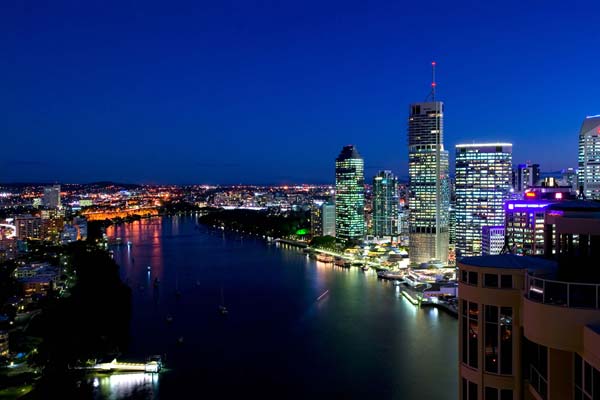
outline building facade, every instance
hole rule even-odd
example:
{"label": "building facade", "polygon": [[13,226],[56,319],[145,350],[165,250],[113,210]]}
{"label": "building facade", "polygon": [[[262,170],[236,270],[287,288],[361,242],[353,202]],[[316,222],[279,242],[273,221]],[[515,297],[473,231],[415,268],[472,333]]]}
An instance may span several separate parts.
{"label": "building facade", "polygon": [[448,229],[449,218],[448,214],[450,201],[448,152],[444,150],[443,139],[443,120],[444,106],[441,101],[428,102],[411,104],[408,125],[409,175],[409,255],[411,263],[416,264],[427,262],[434,259],[447,264],[449,236]]}
{"label": "building facade", "polygon": [[569,186],[571,187],[573,192],[576,192],[578,189],[577,170],[573,168],[568,168],[561,170],[561,180],[560,184],[564,186]]}
{"label": "building facade", "polygon": [[314,200],[311,204],[310,212],[311,230],[311,234],[313,237],[318,236],[323,236],[323,224],[322,211],[322,207],[324,203],[323,201]]}
{"label": "building facade", "polygon": [[510,196],[512,172],[512,145],[507,143],[486,143],[482,144],[460,144],[456,146],[456,182],[455,186],[456,196],[455,216],[456,220],[456,245],[457,257],[482,255],[482,230],[483,226],[497,226],[504,225],[504,203]]}
{"label": "building facade", "polygon": [[51,186],[44,187],[43,199],[43,203],[44,207],[51,209],[56,209],[61,207],[60,189],[61,191],[60,185],[53,185]]}
{"label": "building facade", "polygon": [[544,249],[543,245],[544,241],[544,220],[546,207],[557,202],[575,199],[575,194],[570,186],[542,186],[530,188],[524,194],[523,199],[517,200],[510,200],[505,203],[505,229],[507,252],[520,255],[539,255],[543,254]]}
{"label": "building facade", "polygon": [[531,187],[539,185],[540,179],[540,168],[539,164],[525,163],[527,164],[519,164],[514,171],[513,184],[514,190],[517,192],[522,192]]}
{"label": "building facade", "polygon": [[580,189],[582,189],[586,199],[600,199],[600,115],[585,118],[581,127],[579,135],[578,174],[578,180]]}
{"label": "building facade", "polygon": [[482,227],[482,255],[496,255],[500,254],[504,246],[505,238],[505,228],[502,224],[502,226],[486,226]]}
{"label": "building facade", "polygon": [[17,215],[14,221],[16,228],[16,238],[20,240],[33,239],[43,239],[42,226],[42,221],[41,217],[37,216],[27,215]]}
{"label": "building facade", "polygon": [[398,191],[398,184],[397,177],[389,171],[381,171],[373,178],[373,185],[372,189],[373,193],[373,235],[377,237],[393,236],[397,236],[399,231],[399,213],[398,208],[399,204]]}
{"label": "building facade", "polygon": [[568,201],[549,205],[546,210],[544,220],[544,257],[533,257],[508,254],[493,256],[466,257],[459,261],[459,400],[572,400],[600,398],[600,270],[587,268],[591,265],[600,265],[600,205],[588,202]]}
{"label": "building facade", "polygon": [[331,236],[336,237],[335,226],[335,204],[327,202],[322,205],[321,209],[322,221],[322,232],[323,236]]}
{"label": "building facade", "polygon": [[364,161],[354,146],[348,145],[343,148],[336,160],[336,194],[335,198],[336,228],[336,237],[347,240],[360,241],[364,239],[365,233],[365,227],[364,204],[365,200],[364,185]]}

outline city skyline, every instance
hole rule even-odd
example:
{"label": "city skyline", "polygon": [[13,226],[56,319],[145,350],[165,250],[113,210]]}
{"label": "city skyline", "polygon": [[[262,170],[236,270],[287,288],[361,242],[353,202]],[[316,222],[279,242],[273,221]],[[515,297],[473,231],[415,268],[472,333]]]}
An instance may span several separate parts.
{"label": "city skyline", "polygon": [[600,106],[596,92],[599,31],[590,19],[600,13],[600,1],[561,3],[544,1],[446,2],[232,0],[211,2],[189,0],[157,1],[4,0],[0,5],[0,130],[4,152],[0,164],[0,398],[115,398],[263,397],[325,399],[600,400],[600,269],[600,203]]}
{"label": "city skyline", "polygon": [[[391,170],[403,180],[408,175],[405,137],[406,104],[425,98],[430,80],[428,66],[433,59],[438,62],[439,99],[446,103],[446,146],[475,141],[507,141],[515,144],[515,164],[531,160],[528,150],[535,144],[538,162],[544,172],[577,166],[577,143],[566,138],[576,138],[583,117],[597,113],[589,82],[597,81],[598,73],[588,49],[598,35],[593,28],[579,23],[597,4],[584,9],[516,8],[482,5],[478,8],[439,4],[434,14],[415,5],[378,7],[346,3],[317,8],[314,4],[274,7],[243,5],[211,8],[186,4],[171,7],[169,17],[152,5],[124,4],[117,12],[92,5],[46,7],[5,3],[0,22],[6,38],[0,46],[10,63],[0,64],[0,73],[7,77],[0,104],[6,112],[0,128],[11,152],[4,160],[0,181],[81,182],[104,180],[144,183],[264,183],[333,182],[328,160],[342,144],[355,143],[367,161],[365,174],[368,178],[383,169]],[[561,31],[553,34],[543,27],[560,20]],[[319,142],[307,153],[298,141]],[[372,139],[374,135],[385,139],[385,148]],[[253,153],[265,155],[249,166]],[[569,59],[568,66],[555,61]],[[558,67],[565,73],[557,79]]]}

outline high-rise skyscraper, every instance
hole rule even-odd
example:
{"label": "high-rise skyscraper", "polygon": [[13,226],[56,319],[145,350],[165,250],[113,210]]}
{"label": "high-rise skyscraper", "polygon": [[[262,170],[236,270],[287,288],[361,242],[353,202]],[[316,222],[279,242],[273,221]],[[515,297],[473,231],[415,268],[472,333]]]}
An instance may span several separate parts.
{"label": "high-rise skyscraper", "polygon": [[573,168],[568,168],[561,170],[561,180],[560,184],[564,186],[571,186],[574,193],[577,189],[578,191],[577,174],[577,170]]}
{"label": "high-rise skyscraper", "polygon": [[54,185],[45,187],[44,186],[43,203],[44,206],[50,209],[55,209],[60,208],[61,204],[60,195],[60,185]]}
{"label": "high-rise skyscraper", "polygon": [[448,168],[448,154],[443,145],[443,117],[444,107],[442,102],[438,101],[411,104],[408,125],[409,175],[409,237],[410,247],[409,256],[412,263],[420,264],[436,258],[446,264],[448,257],[449,235],[448,231],[450,195],[449,191]]}
{"label": "high-rise skyscraper", "polygon": [[399,229],[398,222],[399,216],[398,207],[399,203],[398,194],[398,186],[397,177],[393,175],[391,171],[381,171],[373,178],[373,235],[377,237],[392,236],[397,236]]}
{"label": "high-rise skyscraper", "polygon": [[321,208],[322,222],[322,232],[323,236],[336,236],[335,227],[335,204],[328,202],[323,204]]}
{"label": "high-rise skyscraper", "polygon": [[583,193],[586,199],[600,199],[600,115],[586,117],[581,127],[579,135],[578,174],[578,178],[579,186],[583,188]]}
{"label": "high-rise skyscraper", "polygon": [[311,205],[311,230],[312,236],[336,236],[335,229],[335,205],[332,203],[319,200],[314,200]]}
{"label": "high-rise skyscraper", "polygon": [[531,187],[539,185],[540,179],[540,168],[539,164],[525,163],[527,164],[519,164],[514,172],[515,175],[513,179],[513,186],[516,192],[522,192]]}
{"label": "high-rise skyscraper", "polygon": [[313,237],[318,236],[323,236],[323,228],[322,207],[325,201],[314,200],[311,205],[310,213],[311,225],[311,234]]}
{"label": "high-rise skyscraper", "polygon": [[365,233],[364,201],[364,161],[356,149],[353,145],[343,146],[343,148],[336,160],[336,194],[335,201],[336,223],[336,236],[342,239],[359,241],[364,239]]}
{"label": "high-rise skyscraper", "polygon": [[509,198],[511,186],[512,166],[512,144],[504,143],[486,143],[482,144],[462,144],[456,145],[456,248],[458,257],[481,255],[482,226],[499,226],[504,225],[504,202]]}

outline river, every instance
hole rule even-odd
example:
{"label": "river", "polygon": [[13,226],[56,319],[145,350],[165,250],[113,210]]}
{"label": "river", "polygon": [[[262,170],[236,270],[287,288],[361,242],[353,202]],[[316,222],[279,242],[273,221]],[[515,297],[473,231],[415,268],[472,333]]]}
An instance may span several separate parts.
{"label": "river", "polygon": [[[133,244],[112,247],[123,278],[133,289],[131,344],[125,356],[140,359],[153,354],[166,355],[167,370],[157,376],[146,374],[124,374],[91,378],[85,383],[93,399],[168,399],[218,396],[222,397],[341,398],[451,399],[457,398],[457,320],[436,309],[418,309],[401,296],[394,285],[378,280],[373,272],[364,272],[357,268],[345,269],[311,260],[299,250],[266,242],[258,238],[214,230],[197,224],[193,216],[178,216],[147,219],[109,228],[107,235]],[[229,315],[223,316],[217,312],[221,299],[221,287]],[[157,277],[160,283],[156,289],[152,283]]]}

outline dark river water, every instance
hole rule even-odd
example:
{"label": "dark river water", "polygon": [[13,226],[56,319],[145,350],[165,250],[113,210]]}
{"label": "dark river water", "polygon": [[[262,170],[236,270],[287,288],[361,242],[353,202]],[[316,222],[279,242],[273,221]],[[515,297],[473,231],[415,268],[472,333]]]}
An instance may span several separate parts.
{"label": "dark river water", "polygon": [[[133,289],[133,313],[131,325],[131,344],[126,357],[140,359],[153,354],[165,355],[167,370],[158,375],[144,374],[128,374],[100,376],[85,383],[95,399],[114,399],[137,398],[147,399],[208,398],[336,398],[455,399],[457,395],[457,320],[436,309],[418,309],[401,296],[394,286],[356,268],[348,270],[311,260],[299,250],[268,243],[259,239],[210,229],[196,224],[196,219],[190,216],[148,219],[107,229],[109,237],[119,237],[133,244],[112,247],[123,278]],[[222,287],[229,314],[223,317],[218,311]],[[156,277],[161,281],[156,289],[153,284]]]}

